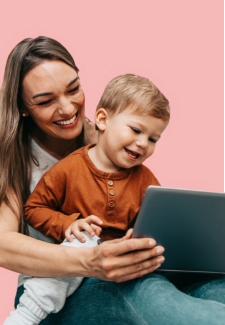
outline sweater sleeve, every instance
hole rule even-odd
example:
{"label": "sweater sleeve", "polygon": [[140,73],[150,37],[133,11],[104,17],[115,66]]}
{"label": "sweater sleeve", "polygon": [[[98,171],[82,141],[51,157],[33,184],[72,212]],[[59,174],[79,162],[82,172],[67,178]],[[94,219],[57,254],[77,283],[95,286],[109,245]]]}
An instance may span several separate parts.
{"label": "sweater sleeve", "polygon": [[158,180],[152,172],[146,166],[142,165],[141,165],[138,171],[139,171],[138,180],[139,187],[140,191],[140,199],[142,202],[143,196],[148,186],[152,185],[156,186],[160,186],[160,184]]}
{"label": "sweater sleeve", "polygon": [[65,237],[65,232],[69,225],[73,222],[79,217],[80,213],[73,213],[69,215],[60,212],[60,209],[64,200],[66,189],[65,190],[66,184],[65,174],[61,171],[57,173],[57,168],[53,168],[43,175],[36,187],[30,196],[24,207],[25,215],[27,222],[33,227],[42,233],[46,236],[52,237],[58,242],[62,242]]}
{"label": "sweater sleeve", "polygon": [[142,175],[144,175],[144,183],[146,187],[151,185],[160,186],[160,184],[158,180],[149,168],[143,165],[142,166]]}

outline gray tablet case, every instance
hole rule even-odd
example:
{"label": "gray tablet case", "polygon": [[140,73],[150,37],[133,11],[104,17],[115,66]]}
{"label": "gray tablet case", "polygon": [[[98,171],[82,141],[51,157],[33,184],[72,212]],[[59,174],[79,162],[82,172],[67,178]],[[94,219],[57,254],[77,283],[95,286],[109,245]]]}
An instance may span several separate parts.
{"label": "gray tablet case", "polygon": [[159,270],[190,272],[213,273],[225,273],[225,193],[210,192],[168,188],[157,186],[149,186],[146,191],[134,228],[133,237],[151,237],[155,239],[158,244],[164,246],[165,250],[164,256],[165,261]]}

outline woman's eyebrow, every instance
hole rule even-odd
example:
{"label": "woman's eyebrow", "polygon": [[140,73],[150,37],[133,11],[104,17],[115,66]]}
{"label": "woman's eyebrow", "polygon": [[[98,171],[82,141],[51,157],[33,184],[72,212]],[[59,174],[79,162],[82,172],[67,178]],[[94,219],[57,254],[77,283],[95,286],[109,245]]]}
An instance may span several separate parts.
{"label": "woman's eyebrow", "polygon": [[79,78],[79,76],[78,76],[70,82],[66,87],[68,88],[71,84],[75,83]]}
{"label": "woman's eyebrow", "polygon": [[33,96],[32,99],[42,96],[52,95],[54,93],[50,92],[46,92],[44,93],[40,93]]}
{"label": "woman's eyebrow", "polygon": [[[42,96],[52,95],[54,93],[52,92],[47,92],[43,93],[40,93],[33,96],[32,99]],[[74,83],[79,79],[79,76],[76,77],[76,78],[69,82],[69,84],[65,87],[67,88]]]}

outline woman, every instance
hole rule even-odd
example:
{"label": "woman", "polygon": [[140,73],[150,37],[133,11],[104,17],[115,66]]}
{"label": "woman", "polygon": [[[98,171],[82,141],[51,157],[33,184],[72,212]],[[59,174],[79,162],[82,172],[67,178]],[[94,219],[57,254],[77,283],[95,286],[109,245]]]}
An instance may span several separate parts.
{"label": "woman", "polygon": [[[84,119],[84,95],[79,81],[78,70],[71,56],[63,46],[54,40],[44,37],[33,39],[27,39],[18,44],[8,57],[0,100],[0,168],[1,172],[0,199],[1,204],[0,215],[0,266],[28,275],[49,277],[56,276],[82,276],[86,277],[80,287],[67,301],[63,309],[57,314],[50,315],[41,324],[174,324],[224,324],[225,314],[225,280],[221,276],[212,281],[196,282],[188,287],[193,295],[202,299],[195,299],[181,292],[165,277],[156,273],[150,274],[163,262],[163,248],[155,246],[155,240],[143,239],[130,239],[131,231],[123,239],[106,242],[96,247],[77,250],[44,242],[50,240],[30,228],[29,233],[33,238],[26,236],[27,226],[23,218],[23,204],[43,172],[60,159],[87,142],[94,142],[95,136],[93,125]],[[20,276],[16,304],[23,290],[23,282],[27,276]],[[221,303],[206,301],[211,299]],[[38,242],[35,238],[44,240]]]}

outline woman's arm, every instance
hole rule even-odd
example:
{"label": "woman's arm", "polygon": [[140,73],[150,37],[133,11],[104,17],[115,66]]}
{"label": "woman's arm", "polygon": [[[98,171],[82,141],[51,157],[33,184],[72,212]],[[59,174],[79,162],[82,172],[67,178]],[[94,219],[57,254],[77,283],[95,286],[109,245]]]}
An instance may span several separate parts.
{"label": "woman's arm", "polygon": [[[164,248],[155,246],[155,241],[151,239],[129,239],[130,233],[123,239],[105,242],[98,246],[90,248],[75,248],[56,245],[40,241],[18,233],[18,219],[7,205],[2,204],[0,211],[0,266],[10,270],[29,275],[43,277],[66,276],[75,276],[96,277],[108,281],[114,281],[119,282],[135,278],[151,272],[163,262],[162,252]],[[161,258],[161,262],[157,260]],[[157,249],[162,250],[158,252]]]}
{"label": "woman's arm", "polygon": [[0,266],[23,274],[39,276],[51,276],[66,275],[65,264],[67,260],[63,247],[46,243],[18,233],[18,228],[19,224],[18,219],[7,205],[3,203],[0,209]]}

